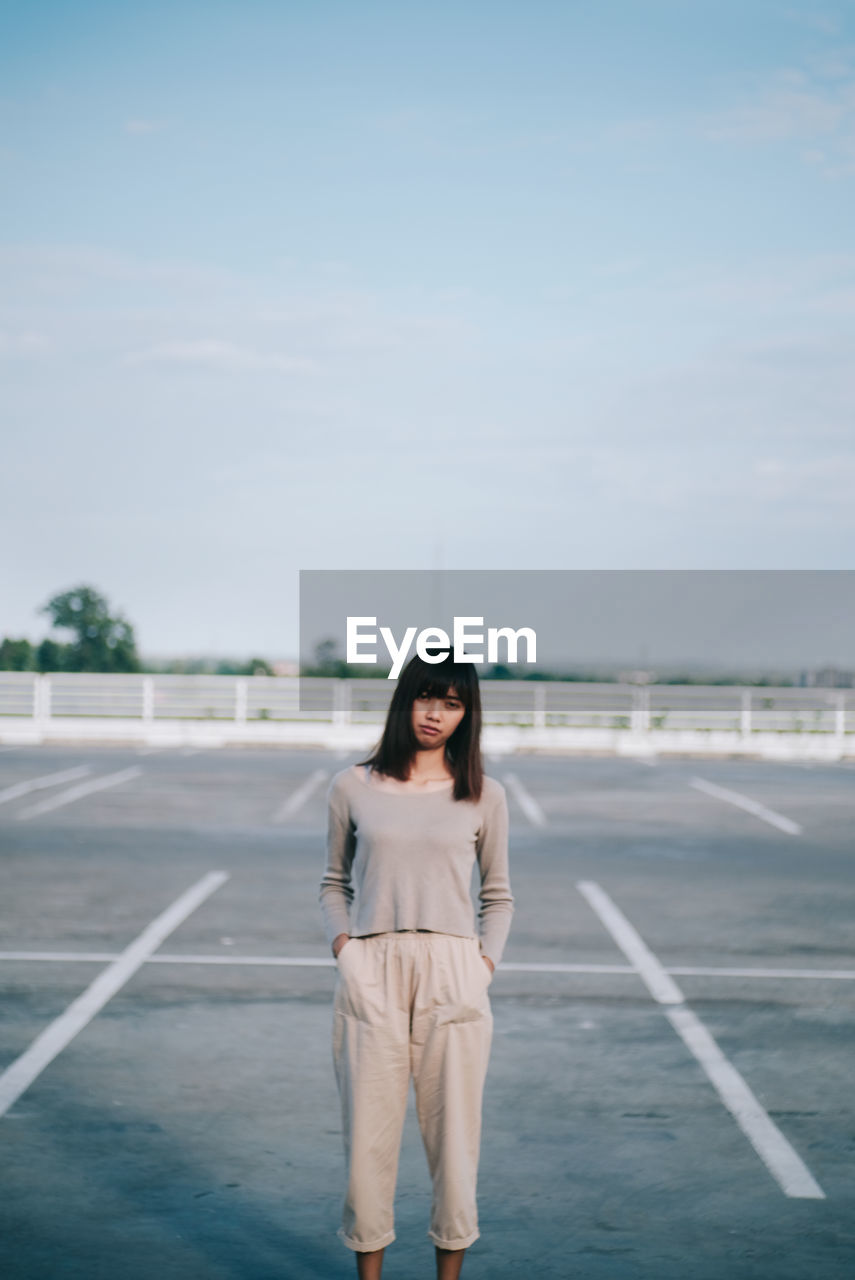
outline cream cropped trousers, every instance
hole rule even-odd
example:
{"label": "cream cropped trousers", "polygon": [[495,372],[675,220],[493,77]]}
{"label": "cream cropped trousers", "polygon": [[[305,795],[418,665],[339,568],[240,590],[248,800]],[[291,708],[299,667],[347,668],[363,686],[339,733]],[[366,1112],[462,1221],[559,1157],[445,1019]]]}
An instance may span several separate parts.
{"label": "cream cropped trousers", "polygon": [[341,1101],[347,1180],[339,1237],[355,1252],[381,1249],[395,1239],[393,1203],[410,1076],[414,1082],[417,1115],[432,1181],[433,1197],[429,1235],[441,1249],[464,1249],[478,1238],[476,1187],[480,1143],[482,1097],[492,1038],[493,1019],[487,992],[492,976],[476,938],[424,931],[403,931],[351,938],[338,953],[333,1016],[333,1062]]}

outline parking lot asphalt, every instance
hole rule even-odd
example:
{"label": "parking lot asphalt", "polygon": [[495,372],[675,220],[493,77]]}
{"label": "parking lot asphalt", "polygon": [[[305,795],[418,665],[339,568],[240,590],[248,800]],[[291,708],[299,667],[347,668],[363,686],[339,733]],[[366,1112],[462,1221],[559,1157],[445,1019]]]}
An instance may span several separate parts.
{"label": "parking lot asphalt", "polygon": [[[508,756],[486,761],[508,792],[515,915],[505,955],[490,987],[494,1035],[485,1102],[479,1186],[480,1238],[467,1253],[463,1274],[473,1280],[537,1277],[558,1280],[848,1280],[855,1272],[855,1121],[852,1084],[855,1041],[855,767],[754,761]],[[353,1257],[337,1238],[344,1166],[331,1049],[331,1011],[335,969],[321,927],[317,895],[324,859],[326,785],[354,759],[319,751],[252,750],[140,751],[79,744],[0,751],[0,1142],[0,1274],[13,1280],[298,1280],[352,1275]],[[434,1263],[427,1231],[431,1187],[410,1099],[399,1173],[395,1241],[387,1250],[384,1278],[431,1277]]]}

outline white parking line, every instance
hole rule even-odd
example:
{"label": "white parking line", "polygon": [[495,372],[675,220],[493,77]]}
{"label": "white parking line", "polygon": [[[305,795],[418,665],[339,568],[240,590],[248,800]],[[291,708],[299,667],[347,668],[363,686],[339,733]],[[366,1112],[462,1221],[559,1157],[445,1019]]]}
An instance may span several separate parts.
{"label": "white parking line", "polygon": [[595,911],[658,1002],[668,1004],[679,1004],[684,1002],[683,994],[638,933],[599,885],[594,882],[582,881],[577,883],[577,887]]}
{"label": "white parking line", "polygon": [[90,765],[82,765],[11,785],[0,792],[0,804],[19,798],[34,791],[46,788],[76,779],[87,775],[91,770]]}
{"label": "white parking line", "polygon": [[[740,968],[705,966],[675,966],[665,970],[669,975],[726,978],[784,980],[855,981],[855,969],[822,970],[818,969],[762,968]],[[228,965],[315,966],[333,964],[334,960],[316,957],[220,954],[210,955],[160,953],[149,958],[145,963]],[[638,974],[634,965],[603,964],[599,963],[517,962],[503,960],[499,971],[587,974]],[[115,960],[119,953],[103,952],[0,950],[0,961],[67,963],[103,963]]]}
{"label": "white parking line", "polygon": [[229,873],[218,871],[207,873],[147,926],[142,932],[90,985],[72,1004],[40,1033],[32,1043],[0,1076],[0,1116],[4,1115],[35,1079],[87,1024],[176,928],[208,897],[229,878]]}
{"label": "white parking line", "polygon": [[23,810],[15,816],[20,820],[26,820],[61,807],[93,793],[119,784],[141,775],[143,771],[140,767],[134,766],[124,770],[82,783]]}
{"label": "white parking line", "polygon": [[[149,957],[147,963],[214,965],[307,966],[335,966],[335,958],[315,957],[220,954],[173,954],[162,953]],[[559,973],[633,974],[637,971],[630,965],[562,963],[502,962],[501,970]],[[80,952],[0,951],[0,961],[89,962],[105,962],[116,958],[116,953],[100,952]]]}
{"label": "white parking line", "polygon": [[504,779],[511,790],[514,797],[526,816],[533,825],[543,827],[547,825],[546,815],[539,804],[523,785],[516,774],[509,772],[504,775]]}
{"label": "white parking line", "polygon": [[671,975],[690,976],[704,976],[770,979],[811,979],[815,978],[823,980],[855,980],[855,969],[834,969],[828,970],[785,968],[756,968],[669,966],[668,971]]}
{"label": "white parking line", "polygon": [[793,821],[742,794],[707,781],[701,778],[696,777],[691,779],[690,785],[703,792],[729,803],[746,811],[775,827],[791,835],[798,835],[802,833],[802,827]]}
{"label": "white parking line", "polygon": [[825,1199],[825,1194],[795,1150],[774,1123],[742,1077],[725,1056],[702,1022],[686,1005],[682,992],[632,925],[601,887],[596,882],[580,881],[577,886],[620,948],[635,967],[654,999],[666,1006],[666,1016],[701,1066],[723,1102],[786,1195],[793,1198]]}
{"label": "white parking line", "polygon": [[318,769],[300,786],[290,795],[271,818],[271,822],[276,823],[283,822],[294,816],[311,795],[314,790],[329,776],[326,770]]}

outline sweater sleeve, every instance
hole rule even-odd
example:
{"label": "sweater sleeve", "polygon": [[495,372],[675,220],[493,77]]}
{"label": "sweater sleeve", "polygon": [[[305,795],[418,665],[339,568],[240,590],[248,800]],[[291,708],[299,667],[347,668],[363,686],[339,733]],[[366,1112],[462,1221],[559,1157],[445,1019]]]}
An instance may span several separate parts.
{"label": "sweater sleeve", "polygon": [[481,951],[498,967],[510,928],[514,907],[509,878],[508,839],[509,819],[506,792],[498,783],[498,794],[486,813],[477,838],[476,847],[481,881],[479,895],[480,906],[478,916]]}
{"label": "sweater sleeve", "polygon": [[339,934],[349,932],[349,909],[354,897],[354,892],[351,879],[351,870],[356,844],[355,828],[346,796],[337,778],[333,778],[327,793],[328,813],[327,850],[325,870],[320,883],[319,899],[325,933],[330,946]]}

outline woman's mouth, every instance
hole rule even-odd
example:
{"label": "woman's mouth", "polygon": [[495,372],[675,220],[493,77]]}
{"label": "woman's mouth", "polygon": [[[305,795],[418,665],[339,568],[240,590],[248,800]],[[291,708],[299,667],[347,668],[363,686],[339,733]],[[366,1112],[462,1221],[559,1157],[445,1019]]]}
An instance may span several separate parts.
{"label": "woman's mouth", "polygon": [[437,736],[440,731],[436,728],[431,726],[423,725],[419,727],[421,732],[425,733],[431,736]]}

